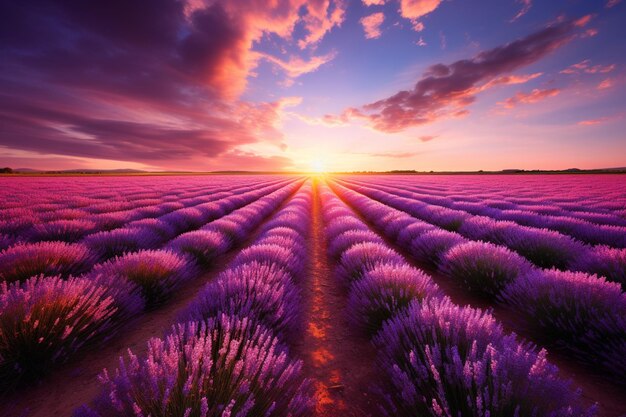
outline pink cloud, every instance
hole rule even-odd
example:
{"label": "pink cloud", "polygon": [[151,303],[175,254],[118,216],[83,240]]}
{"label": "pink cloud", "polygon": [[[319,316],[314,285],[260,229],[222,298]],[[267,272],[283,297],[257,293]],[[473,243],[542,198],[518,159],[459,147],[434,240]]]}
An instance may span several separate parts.
{"label": "pink cloud", "polygon": [[616,64],[604,65],[591,65],[591,59],[587,59],[572,65],[565,69],[560,71],[560,73],[565,74],[578,74],[585,73],[592,74],[603,73],[607,73],[611,72],[616,68]]}
{"label": "pink cloud", "polygon": [[433,140],[437,138],[439,136],[435,135],[422,135],[424,136],[420,136],[419,138],[421,142],[428,142]]}
{"label": "pink cloud", "polygon": [[431,123],[444,117],[464,117],[468,112],[467,107],[475,101],[478,93],[499,84],[513,83],[538,76],[534,75],[519,78],[504,78],[514,71],[536,62],[570,41],[575,37],[575,29],[581,26],[583,19],[562,21],[510,43],[482,52],[471,58],[457,61],[449,65],[437,64],[430,67],[411,90],[403,90],[389,97],[355,108],[348,108],[338,116],[327,116],[326,120],[340,123],[355,119],[366,120],[374,129],[385,132],[399,132],[411,127]]}
{"label": "pink cloud", "polygon": [[320,68],[323,65],[333,60],[338,55],[334,51],[327,54],[316,56],[312,56],[310,59],[306,60],[298,56],[292,56],[286,61],[268,54],[259,53],[259,57],[266,60],[275,65],[286,73],[288,78],[296,78],[308,73],[313,72]]}
{"label": "pink cloud", "polygon": [[345,13],[348,3],[344,0],[307,0],[299,1],[299,5],[295,12],[304,6],[308,12],[302,19],[307,36],[297,42],[302,49],[317,44],[327,33],[335,27],[341,26],[345,18]]}
{"label": "pink cloud", "polygon": [[418,19],[432,12],[437,9],[442,2],[442,0],[400,0],[400,10],[401,16],[407,19],[413,20]]}
{"label": "pink cloud", "polygon": [[611,120],[611,118],[607,117],[600,117],[600,118],[584,120],[577,123],[577,125],[582,126],[592,126],[602,124],[607,122]]}
{"label": "pink cloud", "polygon": [[374,39],[379,38],[382,34],[381,26],[384,21],[384,13],[379,12],[366,16],[359,20],[362,25],[367,39]]}
{"label": "pink cloud", "polygon": [[385,4],[385,0],[362,0],[363,4],[368,7],[370,6],[379,5],[383,5]]}
{"label": "pink cloud", "polygon": [[607,8],[611,8],[617,5],[622,1],[620,0],[608,0],[605,6]]}
{"label": "pink cloud", "polygon": [[550,89],[544,89],[546,90],[534,89],[530,93],[517,92],[514,96],[509,98],[503,102],[499,103],[499,104],[508,109],[513,108],[521,104],[531,104],[539,102],[551,97],[553,97],[559,94],[561,90],[554,88]]}
{"label": "pink cloud", "polygon": [[532,0],[516,0],[517,3],[521,4],[521,8],[517,14],[511,19],[511,23],[517,20],[523,16],[528,13],[528,12],[532,6]]}
{"label": "pink cloud", "polygon": [[442,2],[444,0],[400,0],[400,13],[403,18],[408,19],[412,22],[414,30],[418,32],[424,30],[424,24],[418,21],[419,19],[436,10]]}
{"label": "pink cloud", "polygon": [[607,78],[600,82],[597,87],[598,90],[602,90],[611,88],[614,84],[613,80],[609,78]]}

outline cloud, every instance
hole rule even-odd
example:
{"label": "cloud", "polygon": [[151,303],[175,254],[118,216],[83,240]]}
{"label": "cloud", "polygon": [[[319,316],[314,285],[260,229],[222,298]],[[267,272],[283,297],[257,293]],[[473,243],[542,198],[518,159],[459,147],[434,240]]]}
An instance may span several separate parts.
{"label": "cloud", "polygon": [[577,125],[582,126],[592,126],[602,124],[607,122],[611,120],[611,118],[609,117],[600,117],[600,118],[584,120],[577,123]]}
{"label": "cloud", "polygon": [[606,79],[605,79],[598,84],[597,89],[600,90],[608,89],[614,86],[614,83],[612,79],[608,78]]}
{"label": "cloud", "polygon": [[423,39],[421,36],[418,41],[415,42],[416,45],[422,47],[427,46],[427,44]]}
{"label": "cloud", "polygon": [[533,89],[530,93],[519,92],[514,95],[503,102],[499,103],[499,104],[508,109],[514,108],[521,104],[531,104],[539,102],[551,97],[553,97],[559,94],[560,90],[555,88],[542,90],[538,89]]}
{"label": "cloud", "polygon": [[611,8],[617,5],[622,1],[620,0],[608,0],[606,3],[605,7],[607,8]]}
{"label": "cloud", "polygon": [[363,4],[368,7],[370,6],[379,5],[383,5],[385,4],[385,0],[362,0]]}
{"label": "cloud", "polygon": [[565,74],[579,74],[583,73],[592,74],[603,73],[603,74],[611,72],[616,68],[616,64],[604,65],[591,65],[591,59],[587,59],[572,65],[565,69],[560,71],[560,73]]}
{"label": "cloud", "polygon": [[516,0],[517,3],[521,4],[521,8],[517,14],[512,18],[510,22],[513,22],[517,20],[523,16],[528,13],[528,12],[532,6],[532,0]]}
{"label": "cloud", "polygon": [[333,60],[338,54],[334,51],[323,55],[313,56],[308,60],[303,59],[298,56],[292,56],[286,61],[268,54],[259,53],[259,57],[268,61],[276,66],[285,72],[289,80],[300,77],[302,75],[316,71],[323,65]]}
{"label": "cloud", "polygon": [[443,1],[444,0],[400,0],[400,13],[403,18],[408,19],[412,22],[414,31],[419,32],[425,29],[423,23],[419,22],[419,19],[436,10]]}
{"label": "cloud", "polygon": [[504,78],[514,71],[536,62],[554,51],[574,38],[577,28],[582,26],[589,19],[583,18],[576,20],[565,20],[507,44],[480,53],[472,58],[460,60],[448,65],[438,64],[429,67],[411,90],[401,91],[391,96],[359,107],[346,109],[343,113],[337,116],[327,116],[328,120],[340,123],[354,119],[363,119],[375,129],[384,132],[399,132],[414,126],[428,124],[445,117],[462,117],[468,114],[467,107],[476,100],[476,94],[499,83],[511,82],[514,78]]}
{"label": "cloud", "polygon": [[[261,57],[252,47],[269,34],[285,42],[298,42],[302,48],[312,48],[333,28],[343,21],[345,3],[332,0],[287,0],[269,3],[261,0],[225,0],[217,2],[198,0],[116,0],[68,1],[40,0],[34,4],[19,2],[1,2],[0,13],[5,19],[0,40],[3,70],[0,74],[0,122],[3,128],[0,145],[13,150],[78,158],[94,158],[136,162],[162,167],[176,160],[192,159],[201,166],[201,158],[214,164],[240,146],[261,141],[278,145],[283,139],[279,129],[288,98],[254,104],[240,98]],[[292,79],[315,70],[335,56],[330,54],[308,57],[293,56],[285,61],[278,58],[270,60]]]}
{"label": "cloud", "polygon": [[418,19],[432,12],[437,9],[442,2],[442,0],[400,0],[400,10],[401,16],[407,19],[414,20]]}
{"label": "cloud", "polygon": [[382,33],[381,26],[384,21],[384,13],[378,12],[364,17],[359,20],[362,25],[367,39],[375,39],[380,37]]}
{"label": "cloud", "polygon": [[437,138],[439,136],[435,135],[422,135],[424,136],[420,136],[419,138],[421,142],[428,142],[433,140]]}
{"label": "cloud", "polygon": [[[297,43],[302,48],[317,44],[327,33],[335,27],[341,26],[345,18],[345,13],[347,6],[346,0],[335,0],[332,2],[329,0],[303,0],[298,8],[305,7],[308,13],[302,18],[307,35]],[[267,2],[261,1],[264,5]]]}

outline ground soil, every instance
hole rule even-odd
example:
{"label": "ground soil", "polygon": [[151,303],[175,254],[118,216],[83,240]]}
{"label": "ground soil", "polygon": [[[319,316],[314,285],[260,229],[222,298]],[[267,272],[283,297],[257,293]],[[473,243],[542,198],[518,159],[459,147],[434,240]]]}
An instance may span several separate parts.
{"label": "ground soil", "polygon": [[305,372],[314,381],[316,405],[314,415],[318,417],[357,417],[379,416],[377,402],[370,392],[371,385],[375,380],[374,350],[365,335],[355,332],[348,322],[346,316],[347,295],[334,278],[332,272],[333,266],[328,261],[323,221],[321,215],[321,204],[319,196],[319,185],[316,179],[313,189],[312,227],[309,242],[309,272],[303,287],[304,305],[304,333],[302,339],[293,348],[294,353],[303,359]]}

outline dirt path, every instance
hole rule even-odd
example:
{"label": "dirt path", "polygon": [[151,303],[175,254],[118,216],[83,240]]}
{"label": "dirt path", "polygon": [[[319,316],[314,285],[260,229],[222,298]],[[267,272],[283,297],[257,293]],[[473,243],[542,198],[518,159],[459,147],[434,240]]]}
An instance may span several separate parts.
{"label": "dirt path", "polygon": [[[599,403],[598,417],[626,417],[626,390],[607,380],[600,375],[591,367],[583,365],[573,360],[565,354],[551,349],[547,349],[549,361],[557,366],[563,378],[572,380],[572,386],[581,388],[583,401],[589,405]],[[470,293],[458,283],[449,278],[444,276],[434,269],[428,266],[415,261],[405,249],[383,235],[346,201],[342,199],[364,223],[370,226],[385,242],[389,246],[401,254],[410,265],[422,270],[432,277],[434,282],[438,284],[442,291],[457,305],[468,306],[490,310],[494,316],[508,332],[514,332],[529,341],[534,341],[533,335],[523,331],[515,314],[510,310]]]}
{"label": "dirt path", "polygon": [[[100,387],[97,377],[104,368],[115,369],[119,362],[119,357],[125,355],[128,349],[141,357],[147,350],[147,341],[152,337],[161,337],[174,324],[177,317],[204,286],[226,268],[239,251],[253,242],[258,236],[263,224],[271,218],[272,214],[242,243],[222,257],[204,274],[181,287],[166,303],[155,310],[144,313],[130,322],[105,345],[86,349],[70,362],[56,369],[49,375],[33,386],[27,387],[0,399],[0,417],[61,417],[70,416],[77,407],[92,400],[98,394]],[[287,204],[300,188],[299,188],[273,212],[276,213]]]}
{"label": "dirt path", "polygon": [[309,274],[303,289],[304,299],[304,334],[302,340],[294,346],[294,353],[304,360],[305,373],[314,380],[316,400],[315,416],[324,417],[350,416],[357,417],[377,416],[376,403],[369,395],[369,387],[375,379],[374,364],[375,352],[366,337],[353,332],[347,321],[345,308],[347,301],[347,295],[335,281],[332,272],[332,265],[328,263],[319,192],[319,180],[314,179],[313,190],[312,226],[309,244]]}

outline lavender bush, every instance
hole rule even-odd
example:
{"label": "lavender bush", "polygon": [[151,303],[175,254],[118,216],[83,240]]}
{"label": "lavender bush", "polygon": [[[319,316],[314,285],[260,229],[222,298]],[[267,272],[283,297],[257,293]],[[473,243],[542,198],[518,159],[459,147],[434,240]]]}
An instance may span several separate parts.
{"label": "lavender bush", "polygon": [[328,254],[337,260],[344,252],[355,244],[367,242],[384,244],[383,240],[375,233],[370,230],[349,230],[338,235],[333,239],[330,242],[328,246]]}
{"label": "lavender bush", "polygon": [[585,273],[553,270],[533,270],[521,277],[504,289],[500,298],[501,302],[511,307],[523,317],[527,326],[533,330],[549,343],[553,344],[574,354],[581,360],[599,365],[626,383],[623,377],[626,373],[626,295],[622,292],[619,284],[608,282],[603,278]]}
{"label": "lavender bush", "polygon": [[597,246],[586,256],[582,257],[576,262],[575,269],[585,271],[605,277],[609,280],[618,283],[622,286],[622,290],[626,290],[626,249],[617,248],[613,248],[605,246]]}
{"label": "lavender bush", "polygon": [[275,265],[285,271],[296,280],[301,275],[303,268],[302,258],[298,257],[289,247],[282,246],[274,244],[261,244],[257,243],[241,251],[237,256],[235,262],[239,264],[244,264],[252,262],[256,262],[269,265]]}
{"label": "lavender bush", "polygon": [[92,221],[84,219],[78,220],[58,220],[45,223],[41,223],[34,226],[29,233],[29,240],[36,241],[61,241],[71,243],[79,240],[95,230],[96,224]]}
{"label": "lavender bush", "polygon": [[508,284],[513,281],[522,273],[530,268],[528,261],[504,247],[482,242],[469,242],[452,247],[444,256],[440,269],[448,276],[452,278],[474,293],[491,297],[495,296]]}
{"label": "lavender bush", "polygon": [[147,250],[117,257],[105,263],[96,265],[90,273],[89,276],[114,276],[124,280],[128,280],[136,285],[146,303],[146,307],[152,307],[168,298],[171,293],[182,283],[195,276],[195,271],[186,258],[173,252],[162,250]]}
{"label": "lavender bush", "polygon": [[65,280],[58,277],[33,277],[22,284],[15,282],[9,285],[5,282],[0,284],[0,387],[10,384],[16,384],[22,379],[36,378],[46,373],[53,365],[63,362],[84,345],[104,335],[110,336],[115,329],[114,320],[119,311],[115,301],[108,293],[108,288],[77,277]]}
{"label": "lavender bush", "polygon": [[207,230],[197,230],[182,234],[175,239],[168,243],[167,248],[175,252],[185,254],[191,256],[201,267],[206,267],[212,263],[215,258],[227,252],[231,245],[227,238],[219,232]]}
{"label": "lavender bush", "polygon": [[126,253],[138,252],[139,250],[152,248],[157,245],[161,240],[159,236],[147,228],[121,228],[113,230],[95,233],[86,237],[82,242],[89,247],[92,252],[97,255],[100,261],[105,261],[117,256],[120,256]]}
{"label": "lavender bush", "polygon": [[584,251],[583,245],[569,237],[547,229],[541,229],[521,228],[506,234],[502,237],[502,243],[526,258],[538,266],[544,268],[552,268],[565,269],[573,263]]}
{"label": "lavender bush", "polygon": [[31,277],[39,275],[60,275],[64,277],[81,274],[89,269],[94,261],[93,255],[85,245],[60,242],[41,242],[37,243],[19,243],[5,250],[0,253],[0,281],[12,282],[17,281],[24,281]]}
{"label": "lavender bush", "polygon": [[303,379],[301,363],[290,359],[286,352],[277,347],[278,341],[266,331],[256,330],[250,338],[241,338],[244,328],[252,324],[244,320],[223,317],[200,324],[193,322],[177,325],[165,339],[152,338],[148,343],[148,351],[145,359],[139,358],[130,351],[127,359],[121,359],[119,367],[112,376],[106,371],[99,377],[104,389],[92,408],[84,407],[75,412],[75,417],[150,416],[219,417],[232,416],[308,416],[312,405],[309,382]]}
{"label": "lavender bush", "polygon": [[388,415],[489,417],[532,416],[582,416],[593,415],[594,409],[583,411],[578,406],[578,394],[571,390],[568,382],[559,379],[556,368],[546,361],[545,351],[535,352],[532,346],[517,343],[514,335],[506,335],[492,316],[480,310],[455,306],[449,300],[436,298],[413,303],[386,323],[373,341],[381,353],[380,365],[387,374],[387,383],[383,389],[386,401],[382,411]]}
{"label": "lavender bush", "polygon": [[355,244],[342,254],[340,260],[337,270],[337,275],[341,278],[343,283],[348,286],[353,282],[359,280],[368,271],[373,269],[379,265],[386,264],[390,265],[397,264],[401,264],[405,262],[401,256],[391,249],[380,243],[368,242]]}
{"label": "lavender bush", "polygon": [[464,238],[456,233],[451,232],[444,230],[439,229],[426,232],[413,240],[410,245],[409,251],[415,259],[432,267],[436,267],[441,261],[445,253],[453,247],[466,241]]}
{"label": "lavender bush", "polygon": [[427,297],[437,297],[442,294],[430,277],[418,270],[405,264],[394,265],[382,264],[364,273],[361,279],[353,283],[349,293],[348,310],[351,321],[354,325],[365,330],[369,335],[373,335],[381,328],[383,323],[394,315],[399,310],[406,307],[414,300],[421,300]]}
{"label": "lavender bush", "polygon": [[207,284],[195,300],[181,316],[181,321],[197,320],[204,320],[224,314],[243,318],[248,317],[258,323],[274,330],[278,333],[292,333],[299,323],[300,299],[299,291],[293,283],[288,272],[275,265],[256,262],[252,262],[230,268],[225,271],[214,281]]}

